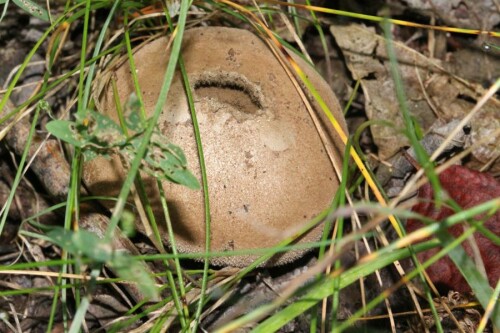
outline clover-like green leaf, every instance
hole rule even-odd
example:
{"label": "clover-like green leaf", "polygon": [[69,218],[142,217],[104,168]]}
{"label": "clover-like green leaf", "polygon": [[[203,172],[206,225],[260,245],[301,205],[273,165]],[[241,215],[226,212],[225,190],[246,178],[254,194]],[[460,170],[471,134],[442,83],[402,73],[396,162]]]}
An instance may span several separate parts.
{"label": "clover-like green leaf", "polygon": [[53,135],[61,140],[77,147],[81,148],[87,143],[83,137],[77,132],[75,127],[75,123],[70,121],[64,120],[52,120],[46,124],[46,129]]}

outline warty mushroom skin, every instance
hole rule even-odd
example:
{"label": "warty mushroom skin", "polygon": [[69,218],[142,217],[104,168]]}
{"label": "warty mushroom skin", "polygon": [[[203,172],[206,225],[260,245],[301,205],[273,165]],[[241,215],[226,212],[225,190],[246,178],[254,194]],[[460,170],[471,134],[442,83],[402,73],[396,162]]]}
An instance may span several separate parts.
{"label": "warty mushroom skin", "polygon": [[[246,30],[218,27],[203,27],[187,30],[183,38],[182,55],[192,88],[206,164],[211,213],[211,251],[221,251],[264,248],[274,246],[280,241],[299,231],[305,224],[330,205],[338,187],[338,180],[326,148],[333,152],[333,158],[339,166],[344,147],[315,102],[311,103],[326,137],[324,144],[304,103],[286,72],[269,48],[260,38]],[[163,186],[166,193],[178,250],[184,253],[204,253],[205,241],[204,204],[202,191],[196,191],[164,181]],[[188,159],[189,168],[200,181],[201,176],[193,127],[181,76],[177,71],[159,122],[159,127],[172,143],[181,146]],[[167,38],[163,37],[155,40],[140,48],[134,55],[138,79],[146,110],[151,113],[158,97],[168,59]],[[100,158],[85,163],[83,178],[92,194],[117,196],[125,175],[119,158],[108,160]],[[294,54],[295,60],[307,75],[345,131],[346,125],[337,99],[325,81],[304,61]],[[125,63],[115,69],[114,74],[121,103],[125,103],[134,90],[129,64]],[[211,263],[217,265],[244,267],[257,258],[257,254],[211,258]],[[99,109],[117,121],[115,101],[109,83],[99,100]],[[158,192],[153,179],[145,177],[154,211],[162,226],[164,220]],[[277,255],[266,262],[266,266],[285,264],[301,256],[306,250],[297,250]],[[312,242],[320,239],[324,226],[320,224],[301,237],[299,242]]]}

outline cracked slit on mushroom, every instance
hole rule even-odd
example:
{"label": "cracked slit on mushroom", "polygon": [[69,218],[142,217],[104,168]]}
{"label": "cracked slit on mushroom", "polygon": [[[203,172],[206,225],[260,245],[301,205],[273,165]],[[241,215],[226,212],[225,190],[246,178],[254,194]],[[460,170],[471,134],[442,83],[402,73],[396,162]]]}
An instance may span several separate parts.
{"label": "cracked slit on mushroom", "polygon": [[253,83],[240,73],[228,72],[206,72],[195,76],[193,86],[196,100],[200,100],[207,99],[211,101],[214,107],[214,111],[228,106],[241,113],[247,116],[256,116],[264,113],[264,98],[259,86]]}

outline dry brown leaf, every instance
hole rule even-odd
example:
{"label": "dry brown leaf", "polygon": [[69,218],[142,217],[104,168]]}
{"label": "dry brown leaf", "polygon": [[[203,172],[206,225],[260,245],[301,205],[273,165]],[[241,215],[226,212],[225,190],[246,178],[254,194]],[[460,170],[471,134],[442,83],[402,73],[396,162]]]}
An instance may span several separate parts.
{"label": "dry brown leaf", "polygon": [[[369,119],[389,121],[395,124],[393,128],[376,125],[372,126],[372,134],[379,151],[379,157],[384,160],[392,156],[403,147],[409,145],[408,141],[402,131],[404,124],[396,96],[396,90],[390,71],[390,64],[387,56],[385,39],[377,34],[371,29],[355,24],[347,26],[331,26],[330,30],[335,38],[343,53],[348,67],[354,79],[360,79],[366,99],[366,112]],[[407,106],[424,131],[427,131],[438,118],[446,122],[456,119],[462,119],[471,111],[477,100],[486,92],[481,86],[470,83],[445,71],[438,60],[430,59],[401,43],[394,42],[394,47],[397,55],[398,67],[402,77],[407,99]],[[469,146],[483,140],[490,140],[473,149],[472,155],[482,164],[495,160],[494,169],[500,169],[500,146],[496,144],[500,122],[499,111],[500,103],[497,99],[490,99],[470,122],[472,131]]]}
{"label": "dry brown leaf", "polygon": [[422,11],[424,14],[430,12],[443,20],[446,24],[464,28],[483,29],[490,30],[500,22],[500,11],[498,2],[494,0],[464,0],[460,1],[440,0],[404,0],[408,6]]}

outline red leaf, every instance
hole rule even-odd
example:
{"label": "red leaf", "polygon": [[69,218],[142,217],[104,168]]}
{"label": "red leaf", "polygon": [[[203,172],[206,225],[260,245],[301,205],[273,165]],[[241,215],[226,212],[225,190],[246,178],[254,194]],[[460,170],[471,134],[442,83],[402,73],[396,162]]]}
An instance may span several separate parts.
{"label": "red leaf", "polygon": [[[451,166],[439,175],[439,179],[443,188],[460,207],[467,209],[492,199],[500,197],[500,182],[490,175],[482,173],[460,166]],[[462,292],[467,292],[471,290],[469,286],[450,258],[446,256],[426,269],[430,278],[437,287]],[[500,246],[495,244],[477,231],[474,235],[484,263],[490,285],[495,288],[500,276]],[[433,192],[430,184],[426,184],[419,189],[418,196],[421,202],[413,206],[413,211],[437,221],[441,221],[455,212],[451,209],[442,205],[438,210],[433,202]],[[484,226],[500,237],[500,209],[488,219]],[[422,222],[410,218],[407,223],[407,232],[412,232],[424,226]],[[422,263],[438,252],[440,248],[436,248],[418,254],[417,256]],[[463,224],[457,224],[447,229],[450,234],[457,237],[463,233]],[[473,258],[472,251],[468,241],[461,244],[468,255]]]}

